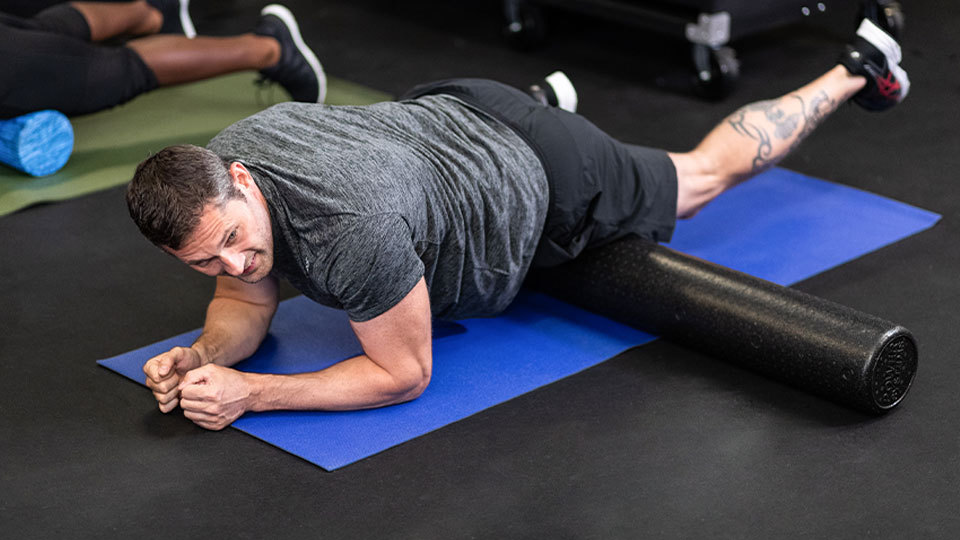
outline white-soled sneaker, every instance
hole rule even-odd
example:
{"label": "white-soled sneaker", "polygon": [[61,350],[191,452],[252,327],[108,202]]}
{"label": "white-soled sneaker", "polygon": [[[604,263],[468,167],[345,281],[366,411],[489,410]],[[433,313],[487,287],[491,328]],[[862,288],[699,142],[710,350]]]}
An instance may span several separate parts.
{"label": "white-soled sneaker", "polygon": [[290,10],[280,4],[271,4],[261,9],[261,18],[253,33],[274,38],[281,44],[281,57],[277,64],[259,71],[265,80],[273,81],[283,86],[295,101],[323,103],[326,92],[326,76],[318,59],[302,38],[296,21]]}
{"label": "white-soled sneaker", "polygon": [[847,45],[839,61],[851,74],[864,76],[867,80],[866,86],[853,97],[854,102],[867,110],[878,111],[889,109],[903,100],[909,92],[910,82],[906,72],[899,64],[902,59],[902,52],[900,46],[893,37],[869,19],[864,19],[859,27],[855,41],[851,44]]}
{"label": "white-soled sneaker", "polygon": [[578,101],[577,93],[573,85],[567,76],[561,71],[556,71],[549,75],[540,83],[529,86],[528,93],[543,104],[560,108],[569,112],[576,112]]}

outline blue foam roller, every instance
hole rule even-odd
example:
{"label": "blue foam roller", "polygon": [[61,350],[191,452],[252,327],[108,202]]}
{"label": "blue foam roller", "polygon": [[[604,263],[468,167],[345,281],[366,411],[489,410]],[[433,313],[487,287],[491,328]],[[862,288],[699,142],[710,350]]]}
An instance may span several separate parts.
{"label": "blue foam roller", "polygon": [[0,162],[33,176],[46,176],[54,173],[64,166],[72,153],[74,141],[72,126],[67,117],[58,111],[44,110],[5,120],[0,120]]}

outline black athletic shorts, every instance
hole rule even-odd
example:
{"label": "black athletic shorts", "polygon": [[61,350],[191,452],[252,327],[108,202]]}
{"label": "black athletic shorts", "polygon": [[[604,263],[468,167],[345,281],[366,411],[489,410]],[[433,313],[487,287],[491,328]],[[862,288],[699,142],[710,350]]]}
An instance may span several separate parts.
{"label": "black athletic shorts", "polygon": [[9,118],[44,109],[54,109],[68,115],[83,114],[105,109],[125,102],[142,93],[158,87],[153,73],[133,50],[122,45],[112,46],[91,43],[89,27],[81,14],[67,4],[60,4],[43,11],[30,19],[0,13],[0,118]]}
{"label": "black athletic shorts", "polygon": [[498,119],[514,129],[536,152],[545,169],[550,190],[550,199],[544,231],[533,263],[535,267],[552,266],[573,259],[585,249],[599,246],[628,234],[635,234],[654,241],[668,241],[674,230],[677,199],[677,179],[675,166],[665,151],[622,143],[611,137],[583,117],[558,108],[544,105],[526,93],[498,82],[482,79],[451,79],[418,86],[398,99],[408,99],[431,94],[447,94],[455,96]]}

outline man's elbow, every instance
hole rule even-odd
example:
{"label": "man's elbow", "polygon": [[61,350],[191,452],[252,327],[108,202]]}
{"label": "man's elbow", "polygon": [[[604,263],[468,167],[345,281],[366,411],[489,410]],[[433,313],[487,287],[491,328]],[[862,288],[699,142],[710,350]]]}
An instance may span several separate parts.
{"label": "man's elbow", "polygon": [[419,398],[429,385],[431,378],[431,370],[422,366],[418,363],[416,367],[405,371],[403,375],[396,378],[398,389],[398,402],[404,402]]}

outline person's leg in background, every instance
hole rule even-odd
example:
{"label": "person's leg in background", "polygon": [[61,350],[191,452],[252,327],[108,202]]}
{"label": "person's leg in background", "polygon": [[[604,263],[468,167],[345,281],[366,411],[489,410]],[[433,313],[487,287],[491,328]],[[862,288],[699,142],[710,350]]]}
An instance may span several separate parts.
{"label": "person's leg in background", "polygon": [[68,115],[85,114],[112,107],[157,87],[195,81],[244,70],[258,70],[264,78],[279,83],[298,101],[322,101],[325,93],[325,76],[315,56],[302,40],[295,20],[289,10],[275,4],[262,10],[260,22],[253,33],[223,38],[206,37],[190,39],[186,35],[156,34],[136,38],[122,45],[110,46],[91,43],[91,39],[107,39],[139,32],[155,32],[172,27],[182,31],[184,25],[179,23],[181,1],[166,2],[165,12],[154,8],[161,2],[140,2],[107,3],[81,2],[54,6],[29,19],[0,14],[0,69],[6,73],[9,84],[0,86],[0,118],[8,118],[43,109],[56,109]]}
{"label": "person's leg in background", "polygon": [[259,70],[266,78],[280,82],[297,101],[322,102],[325,91],[325,78],[316,56],[303,41],[292,13],[282,6],[272,5],[263,10],[260,23],[253,32],[236,36],[222,37],[197,36],[189,16],[187,0],[140,0],[126,3],[74,2],[69,4],[82,14],[90,27],[91,40],[98,41],[121,35],[163,34],[145,36],[127,41],[126,46],[136,52],[156,78],[157,85],[164,86],[196,81],[243,70]]}
{"label": "person's leg in background", "polygon": [[98,42],[119,36],[136,36],[156,33],[160,31],[164,22],[164,14],[143,0],[128,2],[69,2],[70,6],[81,14],[86,22],[89,29],[89,41]]}
{"label": "person's leg in background", "polygon": [[58,3],[42,10],[30,17],[16,17],[0,13],[0,23],[17,28],[67,36],[84,41],[97,43],[114,38],[124,38],[159,33],[178,34],[193,38],[196,33],[188,12],[189,0],[135,0],[126,2],[106,2],[84,1]]}
{"label": "person's leg in background", "polygon": [[749,104],[739,109],[712,130],[693,151],[669,154],[677,169],[678,183],[677,217],[691,217],[723,191],[773,166],[781,160],[841,104],[852,98],[860,105],[870,110],[882,110],[893,106],[905,97],[910,87],[906,74],[899,66],[901,50],[894,39],[868,20],[858,30],[858,39],[845,51],[840,64],[802,88],[776,99]]}

